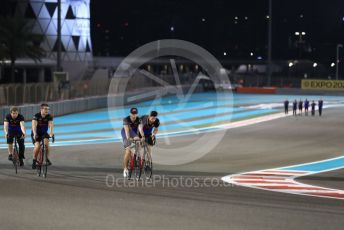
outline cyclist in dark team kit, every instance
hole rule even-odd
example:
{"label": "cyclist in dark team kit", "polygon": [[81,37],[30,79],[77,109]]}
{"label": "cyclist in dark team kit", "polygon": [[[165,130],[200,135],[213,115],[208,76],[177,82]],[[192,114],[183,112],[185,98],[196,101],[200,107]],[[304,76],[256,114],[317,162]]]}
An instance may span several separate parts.
{"label": "cyclist in dark team kit", "polygon": [[159,113],[155,111],[151,111],[150,115],[146,115],[141,117],[142,124],[145,137],[145,141],[147,144],[149,154],[152,155],[152,148],[155,144],[156,139],[156,135],[158,132],[158,127],[160,126],[160,122],[158,118],[157,119],[158,114]]}
{"label": "cyclist in dark team kit", "polygon": [[[49,107],[47,104],[43,104],[42,103],[41,108],[39,113],[35,114],[32,120],[32,131],[31,135],[34,146],[33,154],[33,158],[32,169],[36,169],[37,156],[38,156],[40,149],[40,143],[43,139],[46,147],[47,153],[47,164],[51,166],[51,162],[49,159],[49,138],[54,136],[54,132],[53,134],[54,127],[53,122],[53,118],[49,113]],[[50,131],[48,134],[48,129],[50,129]]]}
{"label": "cyclist in dark team kit", "polygon": [[10,114],[6,115],[5,119],[4,120],[4,130],[7,141],[8,147],[9,157],[8,155],[8,160],[12,161],[13,147],[14,137],[16,137],[19,148],[19,158],[20,166],[24,166],[23,159],[25,159],[24,155],[25,149],[24,139],[26,134],[26,131],[24,121],[24,117],[18,112],[18,108],[14,107],[13,106],[10,110]]}
{"label": "cyclist in dark team kit", "polygon": [[121,131],[121,134],[125,151],[124,159],[123,164],[123,175],[125,178],[128,177],[128,173],[129,173],[127,166],[130,159],[131,154],[131,150],[130,145],[131,147],[131,141],[134,139],[139,138],[139,134],[141,134],[141,136],[142,140],[145,136],[142,129],[142,125],[141,120],[138,116],[138,112],[137,108],[131,108],[130,113],[130,115],[124,118],[123,121],[123,127]]}

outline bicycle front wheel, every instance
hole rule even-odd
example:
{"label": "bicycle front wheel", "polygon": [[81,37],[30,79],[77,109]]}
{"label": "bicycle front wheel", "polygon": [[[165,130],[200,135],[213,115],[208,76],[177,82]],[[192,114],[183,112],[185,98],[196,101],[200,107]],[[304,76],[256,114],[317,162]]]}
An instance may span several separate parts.
{"label": "bicycle front wheel", "polygon": [[139,156],[136,157],[135,166],[135,175],[137,180],[139,180],[141,178],[142,170],[141,157]]}
{"label": "bicycle front wheel", "polygon": [[43,155],[43,166],[42,164],[43,172],[43,177],[46,178],[47,176],[48,166],[47,161],[47,157],[46,148],[44,148]]}
{"label": "bicycle front wheel", "polygon": [[146,177],[146,179],[151,179],[153,172],[153,166],[152,159],[149,153],[148,152],[147,148],[145,147],[144,151],[145,157],[144,166],[143,164],[144,169],[144,173]]}
{"label": "bicycle front wheel", "polygon": [[39,178],[42,174],[43,157],[43,149],[41,148],[39,153],[38,160],[36,163],[37,176],[39,176]]}
{"label": "bicycle front wheel", "polygon": [[12,160],[16,175],[18,173],[19,161],[19,156],[18,151],[16,147],[14,147],[12,156]]}
{"label": "bicycle front wheel", "polygon": [[144,173],[146,177],[146,179],[151,179],[153,172],[153,165],[151,161],[146,161],[144,167]]}

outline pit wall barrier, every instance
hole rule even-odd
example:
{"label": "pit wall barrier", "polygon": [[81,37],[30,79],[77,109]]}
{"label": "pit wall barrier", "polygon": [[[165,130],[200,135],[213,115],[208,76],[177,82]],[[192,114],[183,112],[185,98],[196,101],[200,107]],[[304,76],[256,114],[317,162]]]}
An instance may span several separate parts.
{"label": "pit wall barrier", "polygon": [[[115,94],[100,96],[96,96],[83,98],[79,98],[67,100],[63,100],[54,102],[48,102],[52,116],[59,116],[76,113],[105,108],[109,106],[123,106],[127,105],[134,104],[143,100],[149,100],[153,99],[158,95],[162,97],[171,94],[171,93],[175,87],[171,86],[172,87],[149,87],[131,91],[124,94]],[[38,113],[40,110],[40,104],[28,104],[26,105],[16,106],[19,108],[19,112],[23,115],[26,120],[31,120],[34,114]],[[11,106],[6,105],[0,107],[0,119],[1,125],[5,117],[9,112]],[[190,87],[189,85],[185,85],[181,87],[185,93]],[[202,92],[202,88],[198,87],[194,92]]]}
{"label": "pit wall barrier", "polygon": [[236,90],[237,93],[241,93],[256,94],[275,94],[277,91],[278,90],[274,87],[266,87],[262,88],[256,87],[237,87]]}

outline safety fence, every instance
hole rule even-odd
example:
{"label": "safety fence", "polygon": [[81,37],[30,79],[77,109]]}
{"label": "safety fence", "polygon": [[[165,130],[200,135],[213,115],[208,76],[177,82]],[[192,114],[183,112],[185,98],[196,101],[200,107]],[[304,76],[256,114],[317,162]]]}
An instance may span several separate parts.
{"label": "safety fence", "polygon": [[37,104],[38,103],[72,99],[81,97],[85,97],[106,95],[108,92],[109,81],[80,81],[76,82],[45,83],[17,84],[0,85],[0,106],[7,105]]}

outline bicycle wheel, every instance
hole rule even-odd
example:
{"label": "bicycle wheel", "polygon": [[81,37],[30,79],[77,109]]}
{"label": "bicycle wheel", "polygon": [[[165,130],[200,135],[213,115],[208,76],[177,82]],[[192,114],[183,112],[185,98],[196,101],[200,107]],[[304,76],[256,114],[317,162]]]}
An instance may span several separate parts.
{"label": "bicycle wheel", "polygon": [[47,155],[46,148],[44,148],[42,152],[43,154],[42,160],[43,159],[42,163],[43,173],[43,177],[46,178],[47,176],[48,167],[47,160]]}
{"label": "bicycle wheel", "polygon": [[19,159],[18,150],[16,148],[14,148],[12,156],[12,160],[16,175],[18,172],[19,163]]}
{"label": "bicycle wheel", "polygon": [[42,174],[42,170],[43,158],[43,147],[41,147],[39,154],[37,163],[36,164],[37,176],[39,176],[39,178]]}
{"label": "bicycle wheel", "polygon": [[146,179],[150,179],[152,176],[153,170],[153,166],[152,159],[149,153],[148,152],[147,146],[144,146],[144,160],[145,158],[143,166],[144,168],[144,173],[146,177]]}
{"label": "bicycle wheel", "polygon": [[15,171],[16,175],[18,173],[19,161],[19,156],[17,144],[17,140],[18,139],[14,138],[14,143],[12,157],[12,161]]}
{"label": "bicycle wheel", "polygon": [[136,142],[135,147],[135,153],[136,157],[135,158],[135,176],[138,181],[141,177],[142,169],[141,159],[139,150],[140,144],[139,142]]}
{"label": "bicycle wheel", "polygon": [[135,164],[135,176],[138,181],[141,177],[142,171],[141,158],[138,154],[136,157]]}
{"label": "bicycle wheel", "polygon": [[135,160],[134,160],[136,157],[135,153],[134,155],[130,157],[130,161],[129,159],[127,170],[128,168],[128,175],[127,179],[130,180],[132,176],[132,173],[134,169],[135,165]]}

